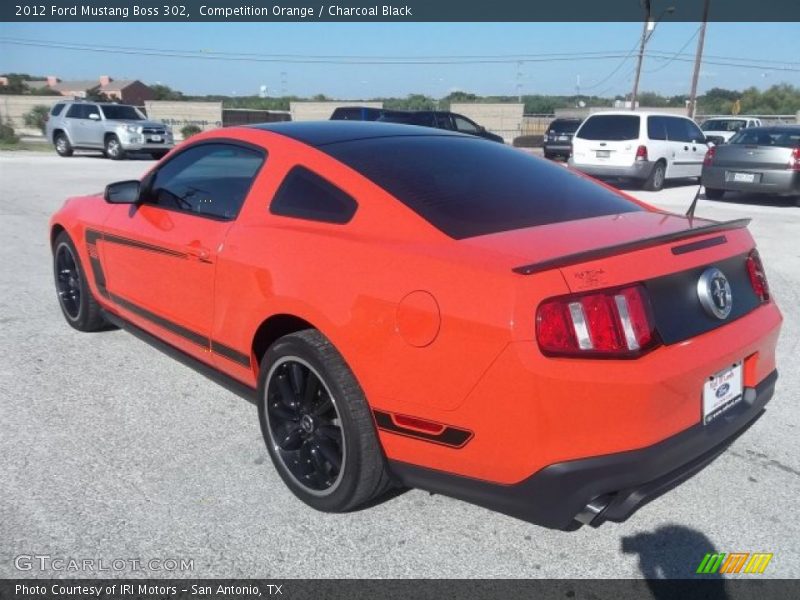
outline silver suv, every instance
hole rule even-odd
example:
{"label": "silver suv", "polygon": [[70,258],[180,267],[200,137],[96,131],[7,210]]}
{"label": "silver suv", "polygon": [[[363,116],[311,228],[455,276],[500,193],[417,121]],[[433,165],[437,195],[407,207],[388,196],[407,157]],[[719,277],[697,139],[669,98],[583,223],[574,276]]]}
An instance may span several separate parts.
{"label": "silver suv", "polygon": [[52,108],[46,126],[47,139],[53,143],[58,154],[64,157],[72,156],[74,149],[85,149],[102,150],[109,159],[122,160],[128,152],[148,152],[153,158],[160,159],[174,146],[173,134],[170,128],[161,122],[150,121],[134,106],[118,104],[76,101],[57,102]]}

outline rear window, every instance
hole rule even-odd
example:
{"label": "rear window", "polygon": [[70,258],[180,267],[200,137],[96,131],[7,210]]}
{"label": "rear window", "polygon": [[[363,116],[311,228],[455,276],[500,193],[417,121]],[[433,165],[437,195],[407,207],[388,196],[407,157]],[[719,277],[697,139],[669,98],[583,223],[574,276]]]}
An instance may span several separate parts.
{"label": "rear window", "polygon": [[590,116],[584,123],[576,137],[589,140],[597,140],[618,141],[638,139],[640,126],[640,117],[637,115],[597,115],[595,116]]}
{"label": "rear window", "polygon": [[772,146],[788,148],[800,148],[800,129],[769,129],[749,128],[741,131],[731,138],[730,144],[758,145],[763,146]]}
{"label": "rear window", "polygon": [[522,228],[613,214],[644,210],[636,204],[556,164],[532,157],[514,148],[475,138],[448,136],[409,136],[350,141],[324,145],[320,149],[366,176],[446,235],[459,239]]}
{"label": "rear window", "polygon": [[580,125],[581,121],[556,120],[551,123],[548,129],[548,131],[555,133],[574,133]]}
{"label": "rear window", "polygon": [[380,117],[379,121],[386,122],[433,127],[434,126],[434,116],[430,113],[410,113],[406,114],[400,113],[386,113]]}

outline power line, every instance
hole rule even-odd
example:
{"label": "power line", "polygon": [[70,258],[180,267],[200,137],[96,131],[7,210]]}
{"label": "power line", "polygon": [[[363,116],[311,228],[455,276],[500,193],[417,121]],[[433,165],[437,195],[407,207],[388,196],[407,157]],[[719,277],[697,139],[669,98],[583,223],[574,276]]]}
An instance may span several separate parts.
{"label": "power line", "polygon": [[590,86],[585,86],[584,91],[593,89],[600,86],[607,81],[617,73],[622,67],[632,56],[638,46],[638,40],[631,49],[623,59],[611,73],[600,81]]}
{"label": "power line", "polygon": [[[686,48],[697,35],[700,31],[701,27],[698,27],[695,31],[679,50],[673,54],[673,56],[663,64],[659,66],[654,69],[646,70],[645,73],[654,73],[664,69],[676,59]],[[658,59],[660,59],[659,57],[652,57]]]}

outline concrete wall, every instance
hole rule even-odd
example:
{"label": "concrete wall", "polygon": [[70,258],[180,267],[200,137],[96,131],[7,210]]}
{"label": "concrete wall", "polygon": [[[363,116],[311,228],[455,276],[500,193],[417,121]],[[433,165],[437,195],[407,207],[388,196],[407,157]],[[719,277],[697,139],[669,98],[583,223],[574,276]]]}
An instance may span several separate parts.
{"label": "concrete wall", "polygon": [[375,108],[383,108],[383,102],[377,102],[348,101],[340,102],[329,101],[323,102],[308,102],[298,101],[290,103],[291,121],[298,121],[328,120],[334,110],[339,107],[355,106],[359,106]]}
{"label": "concrete wall", "polygon": [[34,106],[41,105],[49,108],[57,102],[65,100],[65,98],[58,96],[5,95],[0,95],[0,119],[4,123],[10,120],[12,126],[18,135],[42,135],[38,129],[32,129],[24,127],[23,115],[31,110]]}
{"label": "concrete wall", "polygon": [[451,112],[462,114],[484,127],[489,131],[503,137],[506,143],[510,143],[521,134],[522,128],[524,105],[520,103],[451,103],[450,108]]}
{"label": "concrete wall", "polygon": [[181,139],[180,129],[186,125],[193,124],[198,126],[203,130],[214,129],[222,126],[222,102],[146,101],[145,106],[148,118],[164,122],[172,127],[177,139]]}

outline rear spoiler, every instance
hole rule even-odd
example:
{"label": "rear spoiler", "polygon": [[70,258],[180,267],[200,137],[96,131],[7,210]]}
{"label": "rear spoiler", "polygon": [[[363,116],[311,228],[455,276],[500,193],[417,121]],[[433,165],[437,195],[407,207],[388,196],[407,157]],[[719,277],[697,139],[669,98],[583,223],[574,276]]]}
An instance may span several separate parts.
{"label": "rear spoiler", "polygon": [[684,230],[642,239],[580,252],[525,265],[513,268],[513,272],[523,275],[530,275],[535,273],[576,264],[587,261],[609,257],[624,252],[639,250],[671,242],[720,231],[746,228],[750,222],[750,218],[744,218],[695,227]]}

